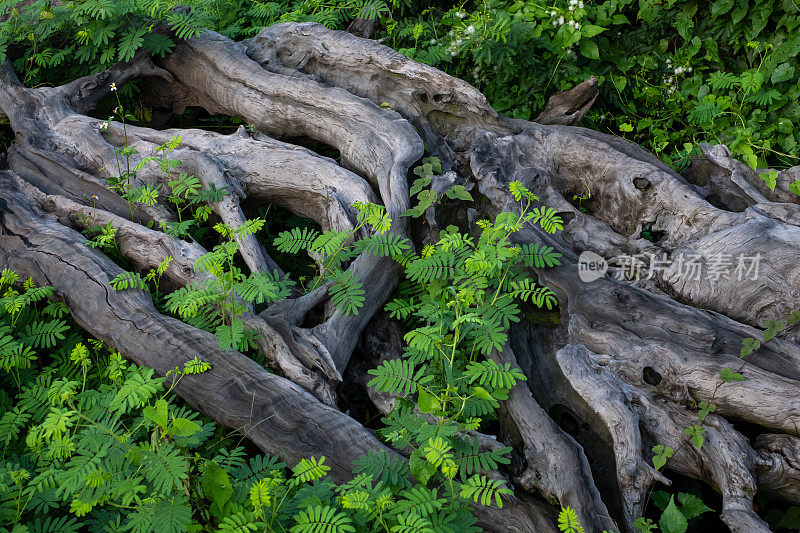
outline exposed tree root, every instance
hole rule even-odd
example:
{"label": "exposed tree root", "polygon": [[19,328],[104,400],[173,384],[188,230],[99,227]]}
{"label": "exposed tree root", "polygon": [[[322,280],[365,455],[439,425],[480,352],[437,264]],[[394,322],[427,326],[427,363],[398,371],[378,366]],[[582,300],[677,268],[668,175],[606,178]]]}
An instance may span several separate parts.
{"label": "exposed tree root", "polygon": [[[516,484],[518,496],[504,510],[480,509],[478,518],[488,531],[551,531],[557,504],[573,506],[587,530],[632,529],[655,483],[669,484],[670,471],[700,479],[722,493],[722,518],[733,531],[767,531],[751,504],[757,489],[795,503],[800,502],[800,347],[796,328],[752,354],[742,372],[748,381],[719,385],[722,369],[739,370],[742,339],[759,336],[765,321],[785,318],[800,301],[800,204],[786,189],[767,190],[755,172],[732,160],[722,147],[706,147],[683,178],[639,147],[618,138],[574,127],[595,99],[597,82],[591,80],[553,98],[536,123],[500,118],[476,89],[435,69],[414,62],[374,42],[312,24],[283,23],[239,44],[211,32],[180,45],[157,66],[145,57],[58,88],[24,89],[7,63],[0,73],[0,107],[18,136],[8,155],[12,173],[0,174],[0,262],[54,286],[82,326],[135,361],[165,373],[196,355],[213,364],[211,373],[183,378],[175,390],[191,404],[226,426],[239,429],[262,448],[293,462],[310,455],[330,457],[334,479],[344,480],[358,454],[385,447],[362,425],[337,410],[334,388],[348,366],[358,339],[397,283],[397,265],[365,254],[350,265],[367,290],[365,306],[353,317],[329,309],[318,324],[308,320],[327,300],[326,287],[273,305],[260,314],[246,313],[245,322],[260,334],[259,348],[284,378],[269,373],[241,354],[221,351],[212,335],[157,313],[143,291],[113,292],[107,282],[121,271],[72,229],[112,222],[122,255],[143,271],[171,255],[174,259],[165,275],[175,287],[200,279],[193,262],[206,251],[197,243],[174,239],[144,226],[145,222],[175,220],[166,203],[134,210],[106,185],[106,178],[117,173],[115,149],[129,143],[140,151],[133,164],[178,133],[184,142],[174,155],[207,186],[225,187],[229,194],[212,207],[223,222],[236,227],[246,219],[241,202],[274,202],[329,229],[354,228],[353,202],[383,202],[393,220],[393,231],[407,236],[408,170],[423,154],[423,141],[449,173],[438,181],[469,180],[486,215],[515,208],[507,184],[517,179],[561,213],[566,227],[554,236],[529,226],[517,235],[521,242],[542,242],[562,254],[562,266],[534,273],[559,295],[559,324],[547,327],[528,322],[514,326],[508,348],[492,358],[519,365],[529,377],[529,390],[516,388],[502,407],[500,439],[475,433],[485,447],[515,444],[515,460],[504,474]],[[108,92],[108,84],[146,78],[151,103],[179,112],[190,106],[239,117],[256,128],[228,135],[198,130],[158,130],[112,123],[106,132],[87,114]],[[689,279],[676,261],[690,255],[731,257],[729,277]],[[278,266],[254,237],[240,241],[243,258],[252,271],[275,270]],[[578,255],[587,250],[605,256],[611,272],[589,283],[579,279]],[[363,339],[383,358],[399,356],[402,338],[398,329],[384,338],[371,329]],[[713,401],[717,410],[702,421],[705,443],[698,451],[683,430],[699,423],[696,404]],[[308,138],[331,146],[340,152],[342,164],[286,142]],[[740,279],[733,273],[737,255],[760,256],[758,279]],[[651,446],[661,444],[677,450],[662,473],[653,470]],[[428,240],[449,213],[429,211],[429,231],[416,245]],[[139,183],[167,184],[155,167],[138,173]],[[382,413],[391,409],[393,398],[372,393],[371,399]],[[736,428],[739,421],[764,430],[751,441]],[[623,267],[630,256],[639,257],[638,274]]]}

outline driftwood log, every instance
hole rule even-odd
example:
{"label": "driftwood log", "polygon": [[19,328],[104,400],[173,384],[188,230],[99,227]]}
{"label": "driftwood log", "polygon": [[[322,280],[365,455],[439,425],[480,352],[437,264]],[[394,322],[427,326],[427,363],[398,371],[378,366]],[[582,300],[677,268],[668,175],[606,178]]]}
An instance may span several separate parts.
{"label": "driftwood log", "polygon": [[[55,287],[80,325],[134,361],[165,373],[197,355],[212,365],[210,373],[183,378],[175,391],[187,402],[223,425],[239,430],[261,448],[293,462],[310,455],[329,457],[334,480],[346,480],[353,460],[366,451],[385,448],[370,431],[338,409],[337,386],[344,376],[365,384],[366,358],[400,356],[400,330],[380,312],[400,273],[391,262],[364,255],[350,266],[367,288],[366,303],[357,315],[346,316],[326,305],[325,288],[275,304],[245,321],[260,334],[259,348],[279,375],[270,373],[242,354],[221,351],[212,335],[158,313],[145,291],[112,291],[108,283],[122,269],[98,251],[84,246],[83,225],[113,223],[122,256],[141,269],[151,268],[169,255],[174,258],[165,276],[176,287],[199,278],[192,265],[205,250],[199,243],[169,238],[145,222],[174,220],[166,204],[130,211],[127,203],[107,187],[117,149],[127,141],[143,156],[179,132],[184,142],[174,155],[206,185],[225,186],[231,194],[212,207],[221,220],[236,227],[246,219],[242,204],[276,203],[327,228],[353,228],[356,200],[384,203],[398,233],[413,234],[401,213],[409,207],[407,172],[427,148],[449,172],[472,183],[479,201],[470,212],[429,212],[430,230],[438,219],[514,209],[507,183],[518,179],[563,216],[565,229],[551,236],[530,226],[518,235],[520,242],[543,242],[564,255],[561,267],[534,272],[559,296],[559,318],[551,324],[525,322],[513,328],[508,347],[494,358],[520,366],[530,379],[503,404],[500,440],[513,444],[517,458],[504,473],[518,490],[503,510],[480,508],[478,518],[487,531],[553,531],[558,505],[574,507],[587,531],[631,531],[654,484],[669,484],[670,473],[699,478],[722,494],[722,518],[732,531],[769,531],[752,506],[756,490],[800,504],[800,351],[797,329],[787,331],[757,352],[744,371],[747,381],[719,386],[722,368],[739,369],[742,338],[759,335],[767,320],[785,318],[800,303],[800,204],[785,191],[765,191],[755,173],[733,160],[723,147],[707,147],[684,178],[633,143],[575,126],[597,96],[594,79],[554,98],[535,123],[499,117],[476,89],[433,68],[412,61],[375,42],[313,24],[284,23],[265,29],[252,39],[237,43],[212,32],[192,38],[156,64],[146,56],[60,87],[24,88],[7,62],[0,73],[0,109],[17,135],[0,178],[0,263]],[[240,118],[255,127],[228,135],[195,129],[162,130],[111,123],[106,131],[90,113],[111,88],[140,79],[149,105],[180,113],[190,106]],[[693,255],[711,258],[720,254],[760,256],[758,278],[687,279],[678,260],[660,269],[655,261]],[[251,270],[274,270],[276,264],[256,239],[241,240],[242,257]],[[706,442],[700,451],[690,445],[683,429],[697,423],[696,404],[713,401],[718,409],[703,421]],[[604,257],[610,270],[589,283],[579,276],[579,255],[587,250]],[[678,450],[663,472],[653,471],[650,449],[658,443]],[[308,139],[338,149],[340,163],[297,145]],[[378,410],[389,410],[393,399],[371,394]],[[141,171],[139,183],[159,183],[159,173]],[[487,447],[499,445],[493,436],[478,435]],[[626,261],[637,255],[638,276]]]}

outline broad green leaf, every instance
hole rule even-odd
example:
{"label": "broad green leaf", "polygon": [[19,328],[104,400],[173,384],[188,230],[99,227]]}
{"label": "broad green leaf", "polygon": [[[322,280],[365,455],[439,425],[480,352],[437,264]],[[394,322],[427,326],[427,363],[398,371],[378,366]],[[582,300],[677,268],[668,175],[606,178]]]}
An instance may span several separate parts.
{"label": "broad green leaf", "polygon": [[750,338],[745,338],[742,342],[742,346],[740,354],[740,357],[745,357],[751,354],[760,348],[761,343],[758,339]]}
{"label": "broad green leaf", "polygon": [[607,28],[595,25],[589,24],[585,24],[581,26],[581,35],[587,38],[594,37],[602,32],[607,30]]}
{"label": "broad green leaf", "polygon": [[680,504],[680,510],[688,520],[698,516],[706,512],[713,512],[713,509],[709,508],[698,496],[688,493],[679,493],[677,499]]}
{"label": "broad green leaf", "polygon": [[597,45],[594,41],[588,40],[580,40],[580,51],[582,55],[590,59],[600,59],[599,49]]}
{"label": "broad green leaf", "polygon": [[195,422],[185,418],[175,418],[172,424],[171,433],[178,437],[189,437],[200,431],[202,429],[200,425]]}
{"label": "broad green leaf", "polygon": [[720,379],[725,383],[736,381],[744,381],[747,379],[739,373],[734,372],[729,368],[726,367],[721,370],[720,375]]}
{"label": "broad green leaf", "polygon": [[419,410],[423,413],[434,413],[441,409],[441,405],[439,399],[435,396],[431,394],[420,388],[418,396],[418,404]]}
{"label": "broad green leaf", "polygon": [[143,416],[152,421],[162,428],[166,430],[168,423],[168,404],[164,399],[160,399],[155,402],[155,407],[151,406],[148,406],[143,409]]}
{"label": "broad green leaf", "polygon": [[409,460],[409,466],[412,474],[421,484],[426,485],[429,480],[437,471],[437,467],[426,460],[421,451],[421,448],[419,448],[413,452]]}
{"label": "broad green leaf", "polygon": [[675,504],[673,496],[663,513],[659,521],[659,525],[662,533],[685,533],[688,527],[688,521],[684,515]]}
{"label": "broad green leaf", "polygon": [[205,497],[211,501],[221,513],[225,504],[231,497],[233,493],[233,489],[227,472],[218,465],[215,461],[210,461],[207,465],[201,480],[201,485]]}

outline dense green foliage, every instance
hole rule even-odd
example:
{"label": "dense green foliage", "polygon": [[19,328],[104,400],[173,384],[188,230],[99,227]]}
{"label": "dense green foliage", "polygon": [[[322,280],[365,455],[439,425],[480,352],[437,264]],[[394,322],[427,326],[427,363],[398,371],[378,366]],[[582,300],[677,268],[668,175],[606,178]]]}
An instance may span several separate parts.
{"label": "dense green foliage", "polygon": [[[21,284],[16,273],[5,269],[0,278],[0,384],[0,431],[3,447],[0,457],[0,531],[27,532],[111,531],[151,532],[216,531],[316,531],[347,532],[380,530],[389,532],[420,531],[453,532],[477,531],[466,501],[502,505],[501,496],[511,491],[479,473],[506,461],[504,452],[478,453],[477,443],[460,442],[454,451],[448,438],[431,438],[424,463],[447,470],[449,483],[442,489],[411,483],[409,465],[384,453],[365,456],[354,465],[354,480],[339,487],[324,480],[329,468],[324,457],[303,459],[290,472],[278,459],[262,455],[249,456],[213,424],[176,402],[170,391],[185,375],[204,373],[211,366],[195,357],[165,377],[155,377],[153,370],[126,363],[117,351],[85,336],[70,319],[65,304],[48,298],[55,295],[51,287],[36,287],[30,279]],[[462,481],[452,480],[460,472]]]}
{"label": "dense green foliage", "polygon": [[[12,16],[0,24],[0,52],[8,53],[28,83],[55,83],[107,67],[118,60],[131,58],[138,48],[159,56],[171,51],[176,39],[187,38],[206,27],[234,38],[250,37],[262,27],[283,21],[316,21],[340,30],[356,17],[380,18],[376,35],[404,54],[468,80],[485,93],[499,112],[518,118],[533,118],[552,92],[570,87],[594,75],[600,78],[601,97],[587,117],[586,125],[634,140],[679,169],[686,165],[698,142],[723,142],[752,167],[797,165],[800,154],[800,61],[800,8],[792,0],[680,0],[559,0],[554,2],[497,0],[433,5],[413,0],[333,0],[329,1],[193,0],[84,0],[59,3],[38,0],[22,11],[13,10],[19,0],[2,0],[0,8]],[[179,4],[192,7],[191,13],[173,10]],[[164,36],[163,25],[172,29],[172,37]]]}
{"label": "dense green foliage", "polygon": [[[12,394],[3,393],[0,423],[5,444],[0,460],[0,524],[15,525],[14,531],[77,531],[85,527],[99,531],[253,531],[325,531],[450,532],[477,531],[467,502],[500,506],[511,490],[485,473],[509,462],[507,448],[481,452],[477,440],[464,437],[463,430],[478,429],[524,376],[518,369],[479,357],[502,351],[510,323],[519,320],[520,304],[554,307],[555,295],[526,276],[525,267],[558,265],[560,255],[546,247],[513,245],[509,237],[529,222],[553,232],[563,225],[552,209],[531,206],[539,198],[515,181],[510,192],[521,204],[521,213],[500,213],[494,221],[481,220],[478,240],[454,227],[446,228],[438,242],[415,255],[408,240],[389,232],[392,222],[381,205],[357,204],[358,223],[353,230],[317,232],[308,229],[283,231],[274,241],[279,250],[292,253],[307,251],[316,259],[317,275],[307,281],[307,291],[328,283],[332,301],[345,313],[357,313],[364,300],[361,284],[346,267],[353,258],[364,252],[394,259],[403,265],[407,279],[400,294],[386,309],[409,323],[405,358],[388,361],[373,371],[372,387],[401,396],[380,434],[400,450],[411,451],[409,464],[383,453],[363,456],[354,465],[354,480],[339,487],[322,480],[328,469],[323,459],[305,458],[288,474],[278,459],[256,456],[247,461],[240,447],[227,452],[231,440],[196,413],[176,404],[169,391],[187,374],[202,374],[211,366],[196,357],[163,377],[155,377],[152,370],[127,364],[118,352],[82,335],[50,287],[36,287],[30,279],[21,284],[16,273],[5,269],[0,280],[0,362]],[[245,274],[236,264],[238,236],[253,235],[265,222],[256,218],[235,229],[216,223],[220,243],[195,263],[198,272],[210,274],[210,279],[161,295],[158,284],[171,258],[147,273],[125,272],[109,282],[115,290],[151,290],[156,306],[216,334],[222,349],[253,349],[255,334],[245,330],[240,315],[249,303],[268,303],[288,296],[291,281],[262,273]],[[436,159],[426,159],[413,186],[421,203],[403,215],[419,217],[429,207],[445,200],[471,200],[464,186],[453,186],[440,198],[428,186],[439,167]],[[121,261],[114,226],[90,226],[87,243]],[[121,171],[108,181],[121,191],[133,208],[151,198],[128,194],[137,168]],[[187,174],[170,184],[169,198],[180,211]],[[157,148],[161,168],[179,168],[165,154],[179,145],[177,140]],[[362,228],[371,233],[354,240]]]}
{"label": "dense green foliage", "polygon": [[[398,261],[404,275],[398,292],[385,309],[406,326],[404,357],[386,361],[371,371],[370,387],[399,397],[378,435],[411,457],[408,463],[383,453],[364,456],[354,464],[354,480],[339,487],[327,481],[324,458],[306,458],[290,470],[276,458],[248,454],[231,437],[171,396],[171,388],[187,374],[203,374],[210,366],[196,357],[164,378],[125,362],[117,351],[85,336],[50,289],[21,281],[8,270],[0,278],[0,437],[0,521],[1,531],[337,531],[476,531],[468,502],[500,506],[510,489],[486,473],[510,462],[507,448],[480,453],[477,441],[463,436],[466,430],[485,428],[511,389],[527,378],[516,368],[497,362],[511,326],[529,306],[554,308],[555,294],[528,278],[528,269],[559,266],[559,254],[541,244],[513,245],[512,236],[530,222],[554,233],[564,224],[552,208],[533,206],[538,199],[516,181],[510,188],[521,209],[479,222],[476,235],[450,225],[436,242],[415,253],[409,240],[391,233],[391,221],[382,206],[359,203],[356,227],[342,231],[298,227],[279,232],[269,245],[281,254],[308,254],[314,262],[297,282],[268,273],[244,273],[237,239],[261,231],[266,221],[258,217],[235,229],[215,222],[210,204],[221,199],[227,191],[205,188],[170,155],[182,142],[177,136],[131,167],[136,150],[127,144],[117,150],[117,173],[107,184],[129,202],[132,215],[137,205],[152,206],[162,197],[176,213],[179,221],[157,228],[170,236],[204,238],[214,245],[194,266],[209,278],[163,295],[158,286],[171,258],[149,272],[125,272],[110,282],[115,290],[149,290],[159,310],[215,333],[221,347],[253,354],[257,338],[240,317],[249,308],[326,286],[333,304],[344,314],[357,314],[365,301],[363,285],[347,267],[362,252]],[[0,1],[0,59],[10,58],[27,85],[58,84],[144,53],[163,57],[181,40],[209,28],[234,38],[251,37],[262,27],[281,21],[315,21],[340,30],[356,17],[379,19],[376,35],[403,54],[471,81],[501,113],[518,118],[533,119],[553,91],[567,89],[595,74],[600,80],[601,95],[585,124],[638,142],[679,170],[702,142],[724,142],[751,167],[794,165],[800,154],[800,9],[792,0],[638,0],[485,1],[435,5],[413,0],[372,1],[148,0]],[[637,520],[639,530],[684,533],[695,518],[711,510],[695,494],[657,491],[651,495],[659,516]],[[416,218],[442,201],[471,201],[471,194],[460,184],[439,195],[428,185],[441,168],[436,158],[427,158],[416,168],[411,193],[418,203],[403,215]],[[747,359],[780,331],[800,321],[797,312],[785,322],[770,322],[762,339],[745,339],[741,366],[722,370],[717,388],[745,380]],[[134,100],[135,83],[115,92],[116,106],[109,121],[147,120],[149,110]],[[113,225],[95,225],[87,218],[87,243],[123,265]],[[703,420],[717,409],[712,401],[698,403],[698,424],[685,429],[685,446],[703,447]],[[131,186],[144,165],[155,165],[165,174],[165,186]],[[557,526],[567,533],[583,532],[573,510],[565,508]],[[677,450],[661,445],[652,448],[655,469],[664,468]],[[761,176],[774,190],[777,172]],[[790,187],[800,195],[800,181]],[[135,102],[128,113],[122,103]]]}

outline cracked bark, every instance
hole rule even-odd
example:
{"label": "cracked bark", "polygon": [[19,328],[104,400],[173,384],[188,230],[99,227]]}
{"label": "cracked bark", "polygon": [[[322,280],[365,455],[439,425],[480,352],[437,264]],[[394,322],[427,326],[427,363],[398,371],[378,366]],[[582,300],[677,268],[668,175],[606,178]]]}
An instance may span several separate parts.
{"label": "cracked bark", "polygon": [[[374,42],[312,24],[285,23],[268,28],[240,44],[210,32],[183,43],[158,65],[144,57],[61,87],[24,89],[7,63],[0,74],[0,106],[18,137],[9,151],[10,171],[0,174],[0,262],[54,286],[82,326],[135,361],[164,373],[198,354],[213,365],[211,373],[183,379],[176,392],[221,424],[242,430],[255,444],[292,462],[309,455],[330,457],[334,479],[344,479],[358,454],[384,447],[366,428],[337,409],[335,386],[347,369],[362,330],[369,326],[397,281],[398,269],[388,261],[362,255],[351,264],[367,291],[365,307],[354,317],[326,309],[320,324],[304,327],[310,313],[327,302],[323,289],[279,303],[245,320],[262,335],[260,350],[285,377],[270,374],[241,354],[222,353],[211,335],[157,313],[143,291],[110,291],[107,282],[121,270],[99,252],[86,248],[77,230],[89,219],[117,226],[122,255],[145,270],[172,254],[168,280],[177,287],[197,278],[192,262],[205,251],[198,243],[173,240],[143,224],[174,219],[165,204],[130,213],[127,203],[106,186],[115,149],[126,142],[118,123],[103,132],[87,113],[108,93],[108,84],[144,78],[150,103],[179,112],[189,106],[242,118],[257,129],[226,135],[205,131],[127,127],[127,141],[145,155],[178,132],[184,141],[176,156],[207,185],[226,186],[230,194],[213,207],[221,219],[234,226],[244,220],[241,202],[274,202],[327,228],[353,228],[355,201],[383,202],[401,235],[410,231],[400,213],[409,207],[407,172],[427,148],[441,159],[450,179],[468,179],[482,198],[481,210],[490,215],[513,207],[507,183],[517,179],[563,215],[565,230],[552,236],[530,226],[518,235],[520,242],[543,242],[563,254],[562,267],[534,272],[559,295],[560,315],[557,326],[524,322],[513,328],[508,348],[492,357],[518,364],[529,377],[529,389],[516,389],[503,407],[500,440],[515,446],[515,459],[505,473],[517,487],[518,498],[501,511],[483,508],[478,515],[486,530],[551,531],[556,504],[573,506],[588,531],[631,530],[654,483],[668,483],[672,472],[702,479],[723,495],[722,518],[734,532],[767,530],[751,505],[756,489],[797,504],[800,457],[798,441],[800,360],[797,328],[764,346],[746,365],[746,382],[717,386],[721,368],[737,369],[742,338],[759,335],[767,320],[785,318],[800,301],[800,267],[795,260],[800,244],[800,204],[786,190],[766,191],[757,176],[732,160],[723,147],[706,147],[683,178],[634,144],[575,126],[596,96],[596,80],[554,97],[535,123],[499,117],[476,89],[431,67],[418,64]],[[623,257],[644,253],[643,272],[652,265],[650,258],[724,254],[762,255],[759,280],[687,280],[673,265],[649,279],[617,279]],[[578,255],[588,249],[605,257],[611,266],[609,274],[588,284],[578,279]],[[697,423],[695,404],[713,400],[718,410],[704,421],[706,442],[701,450],[692,447],[682,429]],[[277,266],[255,238],[240,242],[248,268],[271,271]],[[290,143],[297,138],[310,138],[339,150],[342,164]],[[657,443],[678,449],[662,474],[652,470],[650,448]],[[573,436],[559,426],[557,413],[570,413],[584,428]],[[762,430],[751,442],[736,428],[740,421]],[[570,199],[588,188],[592,197],[578,209]],[[157,173],[142,171],[139,183],[162,183]],[[654,242],[640,238],[644,227],[661,237]],[[374,395],[375,405],[385,410],[391,402]],[[433,224],[449,213],[429,212]]]}

